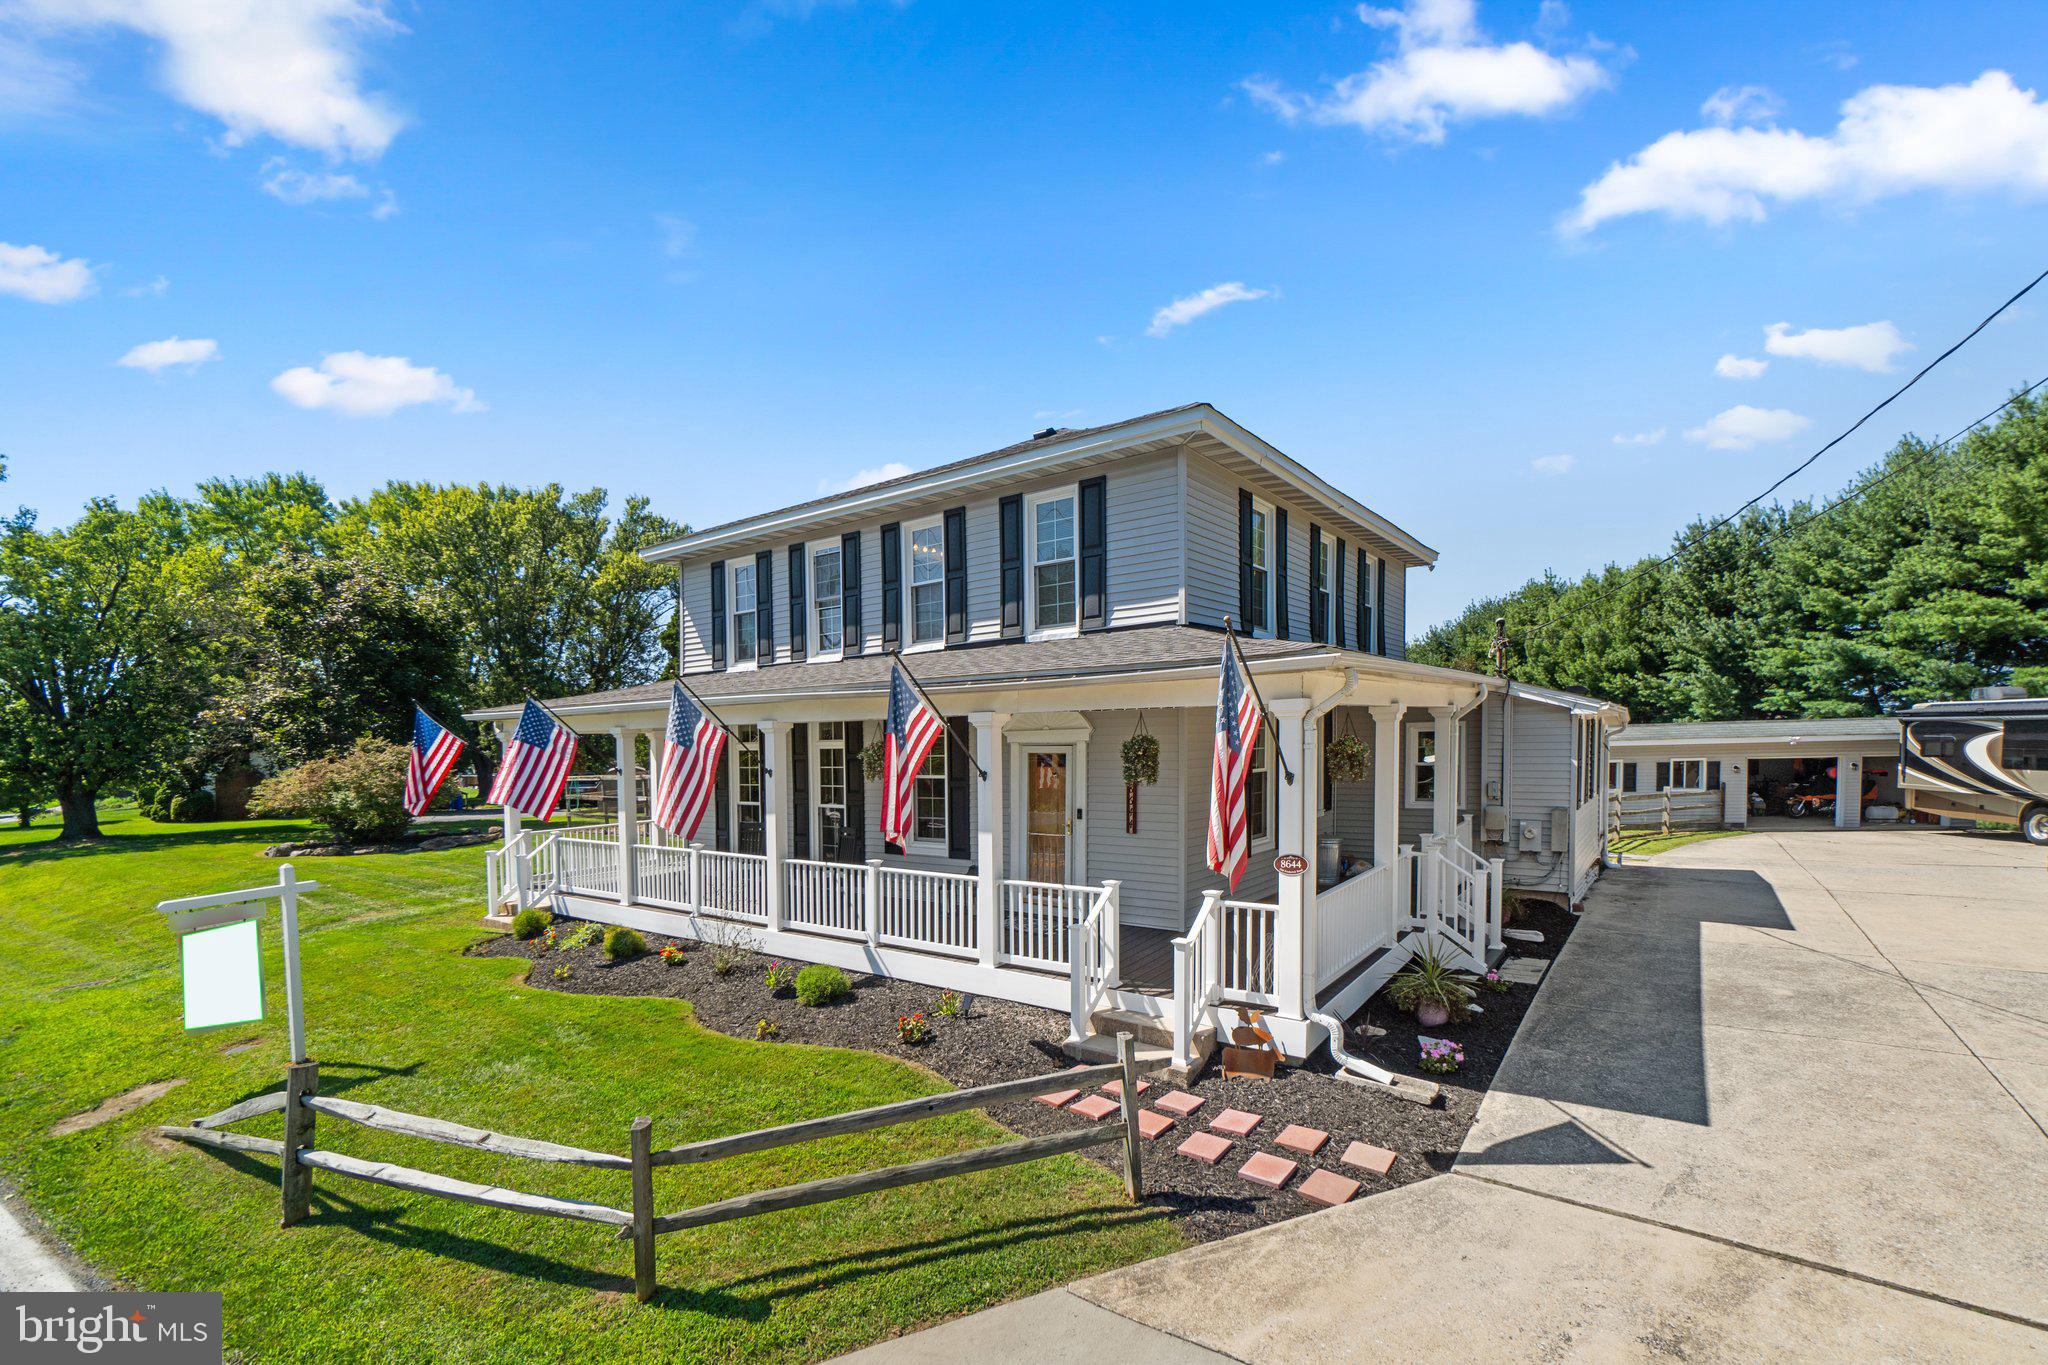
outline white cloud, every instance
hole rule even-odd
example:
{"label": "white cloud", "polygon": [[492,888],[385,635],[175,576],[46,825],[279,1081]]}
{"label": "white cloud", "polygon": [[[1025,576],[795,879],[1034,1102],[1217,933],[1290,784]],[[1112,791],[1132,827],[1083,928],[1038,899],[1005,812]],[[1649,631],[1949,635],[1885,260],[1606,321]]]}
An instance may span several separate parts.
{"label": "white cloud", "polygon": [[1156,310],[1147,329],[1147,335],[1155,338],[1164,337],[1171,331],[1221,307],[1234,303],[1262,299],[1272,296],[1272,290],[1249,288],[1241,282],[1225,282],[1180,298]]}
{"label": "white cloud", "polygon": [[1755,85],[1724,86],[1714,92],[1701,106],[1701,113],[1713,122],[1722,125],[1765,121],[1775,118],[1782,110],[1782,100],[1767,87]]}
{"label": "white cloud", "polygon": [[1405,8],[1383,9],[1359,6],[1361,22],[1394,32],[1395,55],[1368,68],[1330,83],[1327,91],[1313,95],[1291,91],[1265,77],[1253,77],[1240,84],[1247,94],[1284,120],[1352,126],[1431,144],[1442,143],[1449,124],[1490,117],[1551,115],[1563,112],[1586,94],[1609,83],[1608,73],[1598,62],[1585,55],[1560,56],[1528,42],[1490,43],[1477,24],[1475,0],[1410,0]]}
{"label": "white cloud", "polygon": [[368,198],[373,191],[353,174],[330,172],[310,172],[273,162],[265,169],[271,173],[261,184],[265,192],[288,204],[303,205],[317,202]]}
{"label": "white cloud", "polygon": [[92,267],[84,258],[61,258],[57,254],[37,245],[18,246],[0,241],[0,294],[9,294],[35,302],[55,304],[74,301],[93,293],[97,286]]}
{"label": "white cloud", "polygon": [[1812,200],[1856,205],[1925,189],[1956,193],[2005,189],[2028,194],[2048,190],[2048,105],[1995,69],[1964,86],[1869,86],[1844,102],[1836,130],[1820,137],[1774,127],[1716,127],[1667,134],[1625,161],[1616,163],[1582,192],[1580,204],[1560,224],[1567,233],[1582,233],[1615,218],[1647,212],[1720,224],[1764,220],[1770,207]]}
{"label": "white cloud", "polygon": [[1576,457],[1568,453],[1533,458],[1531,462],[1531,470],[1540,476],[1555,477],[1570,473],[1577,465]]}
{"label": "white cloud", "polygon": [[217,342],[211,339],[183,339],[173,336],[166,339],[140,344],[132,348],[115,363],[120,366],[141,369],[153,374],[175,365],[191,369],[218,358],[219,350]]}
{"label": "white cloud", "polygon": [[122,291],[126,297],[162,297],[167,294],[170,284],[167,277],[160,275],[148,283],[129,287]]}
{"label": "white cloud", "polygon": [[1259,156],[1259,164],[1269,167],[1281,165],[1286,160],[1286,152],[1277,149],[1264,152]]}
{"label": "white cloud", "polygon": [[368,355],[360,350],[327,354],[316,367],[300,366],[281,373],[270,382],[273,390],[292,404],[307,409],[328,409],[349,416],[386,416],[404,407],[432,403],[445,404],[457,413],[483,410],[471,389],[458,387],[451,378],[433,367],[417,366],[404,357]]}
{"label": "white cloud", "polygon": [[1736,405],[1716,415],[1701,426],[1689,429],[1684,433],[1687,439],[1718,450],[1746,450],[1758,444],[1784,440],[1809,426],[1811,422],[1805,417],[1785,409],[1762,409],[1747,405]]}
{"label": "white cloud", "polygon": [[1741,357],[1731,353],[1722,355],[1715,364],[1715,374],[1726,379],[1748,380],[1760,377],[1768,369],[1768,361],[1760,359]]}
{"label": "white cloud", "polygon": [[229,146],[264,136],[338,157],[373,158],[385,149],[405,121],[381,96],[361,90],[361,44],[367,36],[403,31],[380,0],[242,0],[226,3],[203,0],[13,0],[12,13],[29,24],[55,30],[124,28],[161,46],[161,80],[173,98],[222,122]]}
{"label": "white cloud", "polygon": [[1892,371],[1896,357],[1912,347],[1889,320],[1836,329],[1817,328],[1794,332],[1788,323],[1773,323],[1766,330],[1765,350],[1772,355],[1813,360],[1826,365],[1847,366],[1879,373]]}
{"label": "white cloud", "polygon": [[910,466],[904,463],[891,461],[875,467],[860,470],[844,480],[821,480],[818,486],[818,494],[825,495],[846,492],[907,475],[913,472]]}
{"label": "white cloud", "polygon": [[1627,446],[1643,446],[1659,444],[1664,440],[1667,434],[1667,428],[1660,427],[1655,429],[1631,434],[1617,434],[1612,438],[1613,444]]}
{"label": "white cloud", "polygon": [[74,103],[75,91],[83,76],[75,64],[57,58],[18,36],[0,33],[0,119],[43,116],[59,112]]}

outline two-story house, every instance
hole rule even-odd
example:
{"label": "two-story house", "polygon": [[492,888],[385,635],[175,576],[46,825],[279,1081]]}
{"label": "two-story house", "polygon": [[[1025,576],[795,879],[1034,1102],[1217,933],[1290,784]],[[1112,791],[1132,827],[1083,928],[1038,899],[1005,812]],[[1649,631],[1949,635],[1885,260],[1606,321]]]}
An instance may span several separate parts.
{"label": "two-story house", "polygon": [[[682,680],[737,734],[696,847],[680,849],[624,812],[616,838],[517,830],[493,862],[492,908],[551,898],[574,914],[685,935],[705,917],[748,924],[764,951],[1071,1010],[1078,1040],[1105,1009],[1152,1018],[1184,1051],[1232,1000],[1270,1008],[1283,1045],[1298,1054],[1321,1037],[1311,1014],[1352,1009],[1404,960],[1413,929],[1428,928],[1474,965],[1498,948],[1501,886],[1576,900],[1596,873],[1604,849],[1607,733],[1627,719],[1617,705],[1405,661],[1407,576],[1436,560],[1428,545],[1204,403],[1095,428],[1054,431],[948,465],[698,530],[645,553],[679,573]],[[1234,626],[1271,715],[1249,775],[1252,868],[1233,892],[1204,864],[1215,706],[1226,619]],[[878,737],[889,669],[900,658],[949,720],[916,783],[913,835],[901,849],[881,842],[879,785],[861,759]],[[657,763],[668,683],[548,702],[570,726],[614,738],[623,792],[634,791],[642,735]],[[1364,776],[1328,772],[1323,751],[1339,735],[1361,739],[1372,757]],[[1122,752],[1140,734],[1157,740],[1157,781],[1127,785]],[[511,698],[476,717],[506,723],[518,709]],[[1307,873],[1276,873],[1280,854],[1303,856]]]}

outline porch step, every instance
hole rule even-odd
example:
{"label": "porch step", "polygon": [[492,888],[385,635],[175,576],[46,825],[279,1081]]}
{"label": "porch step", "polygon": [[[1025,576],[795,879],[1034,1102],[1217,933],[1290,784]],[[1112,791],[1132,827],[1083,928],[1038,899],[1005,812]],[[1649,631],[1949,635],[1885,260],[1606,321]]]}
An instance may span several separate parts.
{"label": "porch step", "polygon": [[[1116,1038],[1119,1033],[1129,1032],[1137,1043],[1136,1058],[1141,1065],[1171,1064],[1173,1038],[1170,1025],[1164,1020],[1130,1011],[1100,1010],[1090,1017],[1091,1037],[1064,1046],[1070,1056],[1091,1061],[1114,1060],[1116,1056]],[[1212,1026],[1196,1030],[1191,1039],[1193,1064],[1185,1070],[1170,1068],[1167,1074],[1174,1083],[1182,1083],[1201,1070],[1217,1046],[1216,1031]]]}

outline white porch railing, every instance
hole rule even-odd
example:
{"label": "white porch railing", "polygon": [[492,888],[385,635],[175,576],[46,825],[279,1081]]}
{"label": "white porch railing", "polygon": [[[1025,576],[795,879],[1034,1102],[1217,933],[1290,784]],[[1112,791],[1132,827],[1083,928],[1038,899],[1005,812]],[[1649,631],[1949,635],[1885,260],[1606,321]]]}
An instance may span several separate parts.
{"label": "white porch railing", "polygon": [[1188,932],[1172,941],[1174,968],[1173,1021],[1174,1038],[1172,1064],[1182,1069],[1193,1065],[1193,1036],[1220,997],[1221,921],[1221,892],[1205,891],[1203,899]]}
{"label": "white porch railing", "polygon": [[973,875],[883,867],[877,879],[879,925],[878,939],[882,944],[971,957],[978,952],[977,879]]}
{"label": "white porch railing", "polygon": [[1320,891],[1317,900],[1317,990],[1321,990],[1379,951],[1391,947],[1406,909],[1406,894],[1412,883],[1415,850],[1402,848],[1393,860]]}
{"label": "white porch railing", "polygon": [[670,909],[687,910],[695,903],[691,888],[691,850],[682,847],[641,844],[636,851],[634,901]]}
{"label": "white porch railing", "polygon": [[1218,991],[1221,999],[1263,1006],[1277,1004],[1275,961],[1277,904],[1222,900],[1215,907],[1218,930],[1215,942]]}
{"label": "white porch railing", "polygon": [[1000,931],[997,960],[999,964],[1065,970],[1070,963],[1070,940],[1075,926],[1087,918],[1102,895],[1103,887],[1005,880],[1000,883]]}
{"label": "white porch railing", "polygon": [[864,865],[787,858],[783,862],[785,926],[859,940],[868,938],[869,910],[867,903],[868,868]]}
{"label": "white porch railing", "polygon": [[1486,971],[1489,940],[1489,920],[1498,916],[1497,876],[1493,865],[1454,841],[1430,836],[1417,856],[1411,924],[1438,936],[1459,960],[1456,965],[1472,971]]}
{"label": "white porch railing", "polygon": [[616,839],[558,834],[546,841],[553,845],[557,864],[557,881],[560,889],[585,894],[616,896],[619,892],[620,847]]}
{"label": "white porch railing", "polygon": [[1070,990],[1070,1042],[1078,1042],[1091,1035],[1093,1015],[1119,983],[1117,962],[1120,937],[1120,883],[1111,879],[1097,890],[1087,912],[1078,925],[1065,935],[1071,946],[1068,963]]}
{"label": "white porch railing", "polygon": [[767,919],[768,860],[765,855],[724,852],[699,848],[695,850],[698,866],[697,909],[756,923],[765,923]]}

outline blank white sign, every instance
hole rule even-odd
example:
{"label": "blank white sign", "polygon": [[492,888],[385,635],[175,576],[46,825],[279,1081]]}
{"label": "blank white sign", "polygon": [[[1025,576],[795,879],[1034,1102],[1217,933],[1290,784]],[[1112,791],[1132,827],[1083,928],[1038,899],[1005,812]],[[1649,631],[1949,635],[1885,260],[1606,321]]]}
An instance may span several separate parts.
{"label": "blank white sign", "polygon": [[188,933],[181,937],[185,1027],[189,1030],[260,1021],[264,1014],[264,996],[257,919],[252,919]]}

